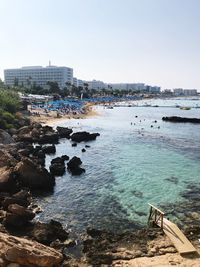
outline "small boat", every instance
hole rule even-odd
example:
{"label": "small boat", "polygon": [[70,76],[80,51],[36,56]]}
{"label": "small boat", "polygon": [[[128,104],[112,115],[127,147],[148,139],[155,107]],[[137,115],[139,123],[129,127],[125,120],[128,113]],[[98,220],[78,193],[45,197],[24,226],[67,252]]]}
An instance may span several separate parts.
{"label": "small boat", "polygon": [[192,108],[190,107],[180,107],[181,110],[190,110]]}

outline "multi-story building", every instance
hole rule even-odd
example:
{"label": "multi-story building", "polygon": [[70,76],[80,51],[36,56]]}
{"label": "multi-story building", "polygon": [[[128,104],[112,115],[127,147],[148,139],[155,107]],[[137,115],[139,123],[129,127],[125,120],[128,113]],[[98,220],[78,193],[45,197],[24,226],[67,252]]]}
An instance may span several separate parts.
{"label": "multi-story building", "polygon": [[[146,90],[150,93],[157,94],[155,93],[160,93],[161,89],[159,86],[148,86],[148,90]],[[146,85],[146,87],[147,87],[147,86]]]}
{"label": "multi-story building", "polygon": [[83,87],[84,85],[84,81],[80,79],[78,79],[77,84],[78,87]]}
{"label": "multi-story building", "polygon": [[178,89],[173,89],[173,92],[175,96],[193,96],[197,95],[197,89],[188,89],[176,88]]}
{"label": "multi-story building", "polygon": [[71,68],[65,67],[49,66],[45,67],[39,66],[34,66],[32,67],[25,67],[14,69],[8,69],[4,70],[4,74],[5,84],[10,86],[17,85],[30,86],[36,84],[34,85],[45,87],[49,81],[53,81],[57,82],[60,88],[64,88],[66,83],[66,82],[73,83],[73,69]]}
{"label": "multi-story building", "polygon": [[101,81],[93,80],[92,81],[88,81],[85,83],[88,83],[88,88],[91,89],[99,90],[103,89],[107,87],[105,83]]}
{"label": "multi-story building", "polygon": [[183,91],[183,89],[181,88],[175,88],[177,89],[173,89],[173,92],[175,96],[180,96],[184,94]]}
{"label": "multi-story building", "polygon": [[184,96],[193,96],[197,95],[197,90],[195,89],[185,89],[183,90]]}
{"label": "multi-story building", "polygon": [[113,88],[111,89],[118,90],[125,90],[129,91],[127,90],[136,91],[144,91],[145,89],[145,84],[143,83],[112,83],[109,85]]}
{"label": "multi-story building", "polygon": [[78,87],[78,79],[75,77],[73,77],[73,85],[77,87]]}

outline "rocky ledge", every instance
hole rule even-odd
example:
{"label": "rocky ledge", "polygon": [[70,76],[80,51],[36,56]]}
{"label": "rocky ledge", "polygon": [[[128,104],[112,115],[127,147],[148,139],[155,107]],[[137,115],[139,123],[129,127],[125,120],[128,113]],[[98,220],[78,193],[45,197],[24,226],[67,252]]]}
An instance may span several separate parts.
{"label": "rocky ledge", "polygon": [[162,120],[165,121],[181,123],[188,123],[186,122],[190,123],[194,123],[198,124],[200,123],[200,119],[196,118],[189,118],[174,116],[170,116],[172,117],[163,117]]}
{"label": "rocky ledge", "polygon": [[63,259],[63,255],[54,249],[41,244],[35,241],[32,241],[24,238],[20,238],[15,236],[4,233],[0,233],[0,266],[8,266],[9,262],[13,264],[12,266],[38,266],[45,267],[60,266]]}

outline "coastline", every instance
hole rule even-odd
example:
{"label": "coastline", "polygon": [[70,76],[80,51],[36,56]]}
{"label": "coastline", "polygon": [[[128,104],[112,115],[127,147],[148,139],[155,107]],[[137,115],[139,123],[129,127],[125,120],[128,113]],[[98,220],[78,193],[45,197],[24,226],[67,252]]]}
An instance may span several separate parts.
{"label": "coastline", "polygon": [[[118,233],[112,234],[99,231],[95,229],[87,231],[87,236],[82,236],[81,241],[85,250],[81,259],[74,258],[71,264],[69,259],[66,264],[68,265],[57,265],[60,266],[74,266],[73,264],[80,266],[111,266],[116,267],[125,266],[136,267],[140,266],[145,267],[169,267],[172,265],[177,265],[183,267],[198,267],[200,264],[200,260],[198,256],[188,257],[184,257],[180,256],[168,238],[155,229],[150,229],[146,231],[145,226],[142,230],[136,233],[130,232],[123,236]],[[79,119],[83,119],[92,116],[99,116],[98,112],[95,110],[93,105],[89,105],[85,114],[67,115],[59,118],[48,116],[50,117],[35,117],[37,122],[47,125],[52,125],[58,122],[74,118]],[[188,234],[185,234],[191,239],[193,244],[197,247],[198,255],[200,252],[200,248],[198,248],[197,238],[200,238],[200,233],[194,229],[190,225]],[[66,251],[68,249],[61,243],[57,244],[52,242],[48,245],[60,251],[59,245],[65,247]],[[76,240],[69,241],[71,239],[67,240],[69,247],[70,252],[70,246],[76,247]],[[191,232],[193,232],[193,238],[191,238]],[[26,232],[24,236],[28,236]],[[25,146],[24,149],[28,149]]]}

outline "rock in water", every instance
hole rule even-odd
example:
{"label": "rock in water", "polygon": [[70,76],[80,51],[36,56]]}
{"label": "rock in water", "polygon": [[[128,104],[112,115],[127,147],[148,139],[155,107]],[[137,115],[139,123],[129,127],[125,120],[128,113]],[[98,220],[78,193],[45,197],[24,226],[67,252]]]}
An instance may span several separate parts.
{"label": "rock in water", "polygon": [[52,175],[58,176],[62,176],[65,172],[65,165],[63,164],[57,163],[53,163],[55,164],[50,165],[49,170],[50,168],[50,173],[52,173]]}
{"label": "rock in water", "polygon": [[90,134],[89,132],[82,131],[84,132],[77,132],[72,134],[70,138],[71,138],[72,141],[77,142],[88,141],[95,140],[97,136],[101,135],[98,133],[94,133]]}
{"label": "rock in water", "polygon": [[17,176],[18,181],[24,186],[28,187],[32,190],[37,189],[47,190],[52,189],[55,184],[55,180],[53,176],[44,168],[40,166],[39,166],[31,160],[27,158],[23,158],[23,160],[17,164],[15,169]]}
{"label": "rock in water", "polygon": [[24,266],[48,267],[59,266],[63,258],[62,254],[51,248],[41,244],[35,241],[31,241],[27,239],[13,236],[3,233],[1,233],[0,236],[0,259],[4,259],[3,260],[6,264],[1,266],[7,266],[7,264],[12,262],[17,263]]}
{"label": "rock in water", "polygon": [[46,146],[42,147],[42,151],[46,154],[55,154],[56,150],[56,149],[55,145],[48,145],[50,146]]}
{"label": "rock in water", "polygon": [[49,132],[51,133],[47,133],[45,134],[39,138],[38,143],[42,144],[46,144],[51,143],[49,144],[54,143],[52,144],[58,143],[58,141],[59,137],[57,133],[55,133]]}
{"label": "rock in water", "polygon": [[165,121],[173,122],[186,123],[186,122],[193,123],[200,123],[200,119],[196,118],[189,118],[174,116],[170,116],[172,117],[163,117],[162,120]]}
{"label": "rock in water", "polygon": [[83,162],[79,159],[81,158],[79,158],[75,156],[76,157],[74,157],[67,163],[68,169],[72,174],[73,175],[79,175],[83,173],[84,171],[85,173],[85,169],[81,168],[80,166],[82,163]]}
{"label": "rock in water", "polygon": [[58,127],[56,129],[58,133],[60,138],[70,138],[70,134],[73,132],[72,129],[65,127],[56,126]]}

